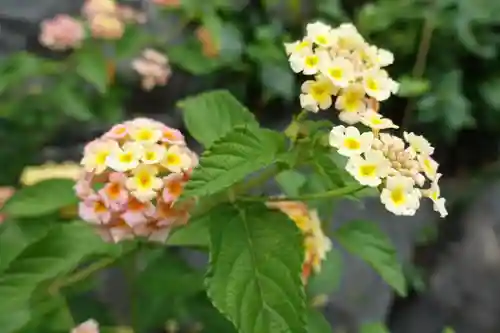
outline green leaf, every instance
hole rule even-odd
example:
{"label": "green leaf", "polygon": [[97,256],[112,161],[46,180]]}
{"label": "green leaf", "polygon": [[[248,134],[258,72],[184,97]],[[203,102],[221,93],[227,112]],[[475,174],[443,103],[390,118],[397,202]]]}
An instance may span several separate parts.
{"label": "green leaf", "polygon": [[87,104],[87,100],[83,94],[81,90],[77,90],[66,83],[59,88],[56,92],[56,96],[59,107],[62,109],[63,113],[79,121],[86,121],[91,120],[94,116],[92,112]]}
{"label": "green leaf", "polygon": [[190,220],[187,225],[174,229],[174,230],[167,240],[167,245],[174,246],[199,246],[204,247],[208,246],[209,242],[208,228],[208,224],[210,220],[208,215],[204,215],[197,218]]}
{"label": "green leaf", "polygon": [[125,59],[136,55],[140,52],[146,37],[142,28],[138,26],[128,25],[125,30],[124,35],[120,39],[116,41],[115,48],[116,46],[116,56],[120,59]]}
{"label": "green leaf", "polygon": [[272,164],[276,159],[280,152],[284,151],[284,137],[278,133],[265,129],[247,126],[236,128],[214,144],[201,155],[199,166],[194,169],[193,173],[184,190],[182,197],[202,197],[211,195],[228,188],[252,173]]}
{"label": "green leaf", "polygon": [[66,332],[70,331],[75,325],[70,311],[67,305],[66,299],[60,295],[47,295],[47,293],[42,293],[43,295],[37,295],[31,299],[32,305],[30,310],[31,314],[31,318],[28,324],[23,327],[18,333],[43,333]]}
{"label": "green leaf", "polygon": [[491,79],[486,81],[480,85],[480,92],[482,97],[485,101],[492,109],[496,111],[500,111],[500,94],[497,93],[500,91],[500,77],[495,77]]}
{"label": "green leaf", "polygon": [[108,79],[107,63],[106,58],[102,50],[97,47],[92,48],[88,47],[81,49],[77,55],[77,65],[76,70],[79,75],[89,83],[91,84],[102,94],[106,93],[107,89]]}
{"label": "green leaf", "polygon": [[62,224],[53,229],[44,237],[28,246],[9,266],[0,276],[0,327],[2,327],[2,333],[13,333],[26,324],[30,318],[30,298],[33,292],[43,283],[64,275],[73,269],[86,257],[92,254],[105,253],[109,248],[94,232],[88,225],[80,222],[74,222],[66,224]]}
{"label": "green leaf", "polygon": [[195,38],[191,38],[179,45],[174,45],[168,48],[168,58],[171,63],[194,75],[204,75],[209,74],[223,67],[224,63],[218,58],[207,58],[202,52],[200,44]]}
{"label": "green leaf", "polygon": [[315,274],[310,277],[307,286],[307,291],[311,298],[312,297],[330,294],[336,290],[340,283],[342,275],[342,257],[340,253],[337,249],[333,248],[327,254],[326,259],[322,263],[320,272]]}
{"label": "green leaf", "polygon": [[283,191],[287,196],[296,196],[300,195],[300,190],[306,182],[306,177],[299,172],[292,170],[285,170],[278,174],[275,178],[277,182]]}
{"label": "green leaf", "polygon": [[326,319],[325,319],[324,315],[317,310],[313,309],[309,309],[307,313],[307,332],[310,333],[325,333],[332,332],[332,329],[330,325]]}
{"label": "green leaf", "polygon": [[210,266],[206,281],[208,294],[215,306],[230,319],[241,333],[259,333],[263,332],[284,333],[305,333],[305,297],[300,276],[303,258],[302,238],[296,226],[283,214],[267,209],[263,203],[233,206],[227,203],[216,208],[211,212],[210,236],[211,254]]}
{"label": "green leaf", "polygon": [[397,258],[395,249],[388,238],[375,224],[365,221],[355,220],[341,226],[334,234],[334,238],[347,250],[353,254],[358,256],[369,264],[374,270],[378,272],[385,282],[394,288],[400,295],[405,296],[407,292],[406,283],[402,267]]}
{"label": "green leaf", "polygon": [[443,331],[443,333],[455,333],[455,330],[454,329],[450,327],[446,327]]}
{"label": "green leaf", "polygon": [[133,286],[134,291],[132,296],[135,301],[133,304],[134,332],[149,332],[156,327],[161,327],[168,319],[173,318],[180,309],[178,305],[185,301],[190,297],[195,295],[203,290],[203,275],[199,272],[195,271],[179,258],[163,249],[159,249],[154,252],[149,251],[145,254],[152,254],[156,257],[149,262],[145,270],[140,273]]}
{"label": "green leaf", "polygon": [[27,246],[41,238],[47,234],[52,226],[52,221],[38,218],[39,219],[33,219],[17,220],[9,219],[3,222],[0,226],[0,248],[2,249],[0,252],[0,273],[5,269],[6,269],[13,259],[17,257]]}
{"label": "green leaf", "polygon": [[339,167],[334,161],[332,157],[334,153],[329,149],[316,149],[313,154],[312,158],[312,162],[315,170],[323,179],[327,188],[328,189],[332,189],[345,186],[347,182],[354,180],[344,169]]}
{"label": "green leaf", "polygon": [[186,127],[194,138],[208,148],[215,141],[222,137],[231,131],[235,126],[247,124],[259,126],[253,115],[233,96],[228,91],[222,90],[215,90],[182,100],[178,104],[183,110],[183,116]]}
{"label": "green leaf", "polygon": [[7,201],[2,209],[2,212],[13,218],[33,217],[53,213],[62,208],[78,203],[78,199],[73,191],[74,181],[67,179],[48,179],[30,186],[25,187],[19,190]]}
{"label": "green leaf", "polygon": [[364,324],[361,328],[361,333],[390,333],[386,327],[383,323],[370,323],[368,324]]}
{"label": "green leaf", "polygon": [[398,96],[405,97],[416,97],[420,96],[429,91],[430,87],[430,83],[428,79],[423,78],[419,78],[408,76],[402,76],[398,81],[400,85],[398,92]]}

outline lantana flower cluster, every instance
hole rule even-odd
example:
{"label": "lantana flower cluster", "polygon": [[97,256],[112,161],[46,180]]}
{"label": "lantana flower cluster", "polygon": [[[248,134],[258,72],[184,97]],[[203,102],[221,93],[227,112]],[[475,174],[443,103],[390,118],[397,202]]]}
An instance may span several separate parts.
{"label": "lantana flower cluster", "polygon": [[89,143],[84,150],[84,156],[81,162],[85,171],[77,182],[75,189],[82,201],[79,206],[79,214],[82,219],[92,224],[105,240],[114,242],[139,236],[154,241],[164,242],[172,227],[185,224],[189,218],[189,212],[192,202],[174,204],[181,194],[184,186],[188,180],[193,169],[198,163],[197,155],[187,147],[182,133],[157,121],[145,118],[136,119],[116,125],[99,138]]}
{"label": "lantana flower cluster", "polygon": [[77,48],[81,46],[82,42],[86,37],[85,30],[85,26],[88,26],[93,38],[109,40],[115,40],[119,39],[123,36],[126,24],[137,23],[144,23],[146,19],[145,15],[127,6],[119,5],[113,0],[87,0],[82,8],[82,20],[65,14],[60,14],[50,19],[44,20],[41,25],[40,43],[49,49],[61,51]]}
{"label": "lantana flower cluster", "polygon": [[305,284],[312,271],[316,273],[321,272],[321,264],[332,247],[331,241],[323,232],[318,214],[316,210],[309,210],[306,204],[301,202],[289,201],[271,201],[267,203],[268,208],[278,209],[288,216],[297,226],[304,235],[304,247],[305,251],[304,260],[302,268],[302,278]]}
{"label": "lantana flower cluster", "polygon": [[301,106],[306,110],[314,112],[330,108],[335,97],[335,108],[340,111],[339,118],[346,123],[353,124],[361,121],[370,105],[387,99],[398,90],[398,85],[383,68],[391,64],[394,58],[391,52],[368,44],[352,24],[344,23],[335,29],[321,22],[315,22],[307,25],[307,32],[305,37],[301,40],[285,44],[291,67],[294,72],[314,77],[302,83],[300,99]]}
{"label": "lantana flower cluster", "polygon": [[142,80],[141,85],[144,90],[149,91],[156,86],[162,86],[166,84],[171,75],[171,71],[168,60],[166,56],[152,49],[145,49],[140,57],[136,58],[132,63],[133,69],[141,76]]}
{"label": "lantana flower cluster", "polygon": [[336,29],[320,22],[315,22],[307,25],[307,35],[301,40],[285,45],[292,69],[296,72],[315,76],[314,80],[304,82],[300,99],[303,109],[315,112],[331,107],[335,96],[335,107],[340,111],[339,119],[349,125],[360,123],[372,129],[361,133],[357,127],[340,125],[333,128],[330,134],[329,143],[342,155],[347,157],[346,170],[362,185],[380,189],[380,198],[386,209],[397,215],[414,215],[420,205],[421,198],[426,197],[432,200],[434,209],[443,217],[447,215],[445,200],[440,194],[438,164],[432,157],[434,149],[424,137],[413,133],[404,133],[403,139],[389,133],[380,133],[384,130],[399,128],[393,122],[378,113],[379,103],[397,92],[398,85],[383,68],[395,61],[392,53],[367,43],[352,24],[344,23]]}

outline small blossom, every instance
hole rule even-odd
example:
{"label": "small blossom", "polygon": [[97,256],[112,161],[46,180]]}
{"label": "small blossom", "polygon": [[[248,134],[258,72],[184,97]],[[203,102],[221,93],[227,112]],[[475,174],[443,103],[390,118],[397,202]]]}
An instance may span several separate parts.
{"label": "small blossom", "polygon": [[327,47],[332,46],[335,41],[332,32],[332,28],[329,26],[321,22],[316,22],[307,24],[306,31],[307,31],[306,38],[314,42],[318,46],[323,47]]}
{"label": "small blossom", "polygon": [[161,129],[162,134],[161,141],[172,145],[184,145],[185,143],[185,139],[183,135],[179,130],[175,129],[165,126],[164,125]]}
{"label": "small blossom", "polygon": [[134,197],[130,197],[129,201],[127,202],[126,209],[121,217],[127,225],[133,228],[141,224],[147,223],[154,214],[155,210],[154,205],[150,202],[143,202]]}
{"label": "small blossom", "polygon": [[91,223],[97,224],[108,223],[111,218],[111,213],[109,209],[106,205],[105,200],[99,195],[91,195],[84,201],[79,204],[79,214],[81,218]]}
{"label": "small blossom", "polygon": [[357,128],[351,126],[347,128],[341,125],[340,125],[333,128],[330,134],[329,141],[332,146],[338,149],[338,153],[345,156],[349,156],[358,155],[369,150],[373,139],[373,134],[370,132],[366,132],[361,134]]}
{"label": "small blossom", "polygon": [[410,146],[410,150],[416,154],[420,154],[429,155],[433,154],[434,150],[434,149],[431,145],[428,140],[426,140],[423,136],[412,133],[404,132],[403,135],[404,139],[407,141]]}
{"label": "small blossom", "polygon": [[332,82],[336,86],[343,88],[347,87],[354,81],[355,77],[355,73],[354,68],[352,62],[347,59],[343,57],[338,57],[331,59],[327,53],[321,53],[321,70]]}
{"label": "small blossom", "polygon": [[182,174],[174,173],[169,175],[163,179],[164,186],[162,194],[162,198],[165,203],[170,203],[175,201],[181,194],[183,190],[184,184],[184,179]]}
{"label": "small blossom", "polygon": [[441,197],[440,188],[438,184],[438,182],[442,175],[438,173],[435,178],[432,182],[430,188],[426,190],[422,190],[423,195],[429,198],[433,201],[433,207],[435,211],[439,213],[442,218],[446,217],[448,214],[447,210],[445,206],[446,200],[445,198]]}
{"label": "small blossom", "polygon": [[284,44],[286,52],[288,56],[299,57],[304,56],[312,52],[312,44],[310,40],[304,39],[305,40],[301,40],[290,43],[286,43]]}
{"label": "small blossom", "polygon": [[389,78],[387,72],[378,69],[368,71],[364,74],[363,81],[364,88],[366,92],[369,96],[374,98],[379,101],[383,101],[389,98],[394,91],[394,82]]}
{"label": "small blossom", "polygon": [[85,35],[84,29],[81,23],[75,19],[65,14],[60,14],[52,19],[43,21],[41,25],[41,34],[39,39],[41,44],[48,48],[55,50],[66,50],[79,47]]}
{"label": "small blossom", "polygon": [[358,155],[351,157],[347,163],[346,170],[362,185],[375,187],[381,184],[383,178],[388,176],[391,165],[381,151],[371,150],[364,154],[364,158]]}
{"label": "small blossom", "polygon": [[118,210],[127,202],[128,198],[128,193],[125,187],[123,182],[108,182],[98,193],[103,199],[107,207],[109,207],[114,210]]}
{"label": "small blossom", "polygon": [[93,319],[89,319],[71,330],[71,333],[99,333],[99,327],[98,323],[94,320]]}
{"label": "small blossom", "polygon": [[114,149],[107,158],[106,162],[109,167],[116,171],[122,172],[134,169],[138,166],[143,155],[144,149],[141,145],[136,142],[127,142],[120,149],[119,147]]}
{"label": "small blossom", "polygon": [[377,51],[377,57],[378,63],[380,66],[381,67],[385,67],[392,64],[394,61],[394,57],[393,53],[387,50],[379,48]]}
{"label": "small blossom", "polygon": [[360,116],[366,109],[366,104],[364,99],[365,95],[364,91],[361,85],[352,85],[342,91],[338,97],[335,104],[336,108],[341,111],[339,115],[339,119],[348,124],[354,124],[360,121]]}
{"label": "small blossom", "polygon": [[381,202],[385,205],[386,209],[397,215],[414,215],[420,204],[420,192],[414,188],[414,181],[410,178],[402,176],[387,177],[386,187],[381,191]]}
{"label": "small blossom", "polygon": [[96,140],[89,143],[85,148],[85,155],[81,162],[86,172],[94,172],[98,174],[102,173],[107,167],[107,161],[110,154],[120,148],[116,142],[111,140]]}
{"label": "small blossom", "polygon": [[365,46],[365,42],[364,38],[360,35],[358,31],[354,25],[350,23],[342,23],[335,32],[337,39],[337,48],[342,49],[353,51],[357,50]]}
{"label": "small blossom", "polygon": [[118,125],[113,126],[104,136],[108,138],[117,140],[126,138],[126,137],[128,133],[128,129],[126,125],[122,124],[118,124]]}
{"label": "small blossom", "polygon": [[146,164],[156,164],[161,162],[165,156],[166,152],[166,148],[162,145],[158,144],[148,144],[143,146],[144,148],[142,156],[142,162]]}
{"label": "small blossom", "polygon": [[179,173],[184,170],[188,169],[191,163],[189,155],[181,148],[178,146],[172,146],[166,151],[165,157],[161,163],[161,165],[170,171],[175,173]]}
{"label": "small blossom", "polygon": [[166,57],[158,52],[150,49],[148,49],[143,51],[140,57],[136,58],[132,63],[132,67],[142,78],[142,88],[148,91],[152,89],[156,86],[162,86],[166,84],[171,74],[170,66]]}
{"label": "small blossom", "polygon": [[373,129],[374,130],[380,130],[394,128],[398,128],[398,126],[393,123],[390,119],[384,117],[378,113],[371,110],[368,110],[368,111],[362,114],[360,119],[363,124]]}
{"label": "small blossom", "polygon": [[426,175],[429,179],[434,180],[437,174],[438,164],[435,160],[431,157],[427,155],[419,155],[417,158]]}
{"label": "small blossom", "polygon": [[315,80],[311,80],[305,81],[302,85],[302,92],[303,92],[300,96],[301,105],[304,109],[309,111],[316,112],[320,109],[328,109],[332,104],[332,96],[337,90],[335,86],[326,78],[322,76],[318,76]]}
{"label": "small blossom", "polygon": [[100,14],[114,15],[117,10],[117,6],[114,0],[86,0],[84,5],[82,8],[82,13],[85,18],[91,19],[97,15]]}
{"label": "small blossom", "polygon": [[153,144],[159,141],[162,136],[162,132],[160,128],[156,126],[156,124],[148,122],[137,122],[130,125],[129,131],[131,139],[139,143],[144,144]]}
{"label": "small blossom", "polygon": [[158,173],[157,167],[149,165],[138,165],[132,172],[133,176],[126,180],[126,186],[136,198],[140,201],[144,202],[149,201],[156,196],[158,190],[161,188],[163,184],[160,178],[156,177]]}
{"label": "small blossom", "polygon": [[297,73],[301,72],[305,75],[314,75],[318,73],[320,65],[320,58],[315,52],[311,52],[303,55],[301,54],[295,54],[289,57],[290,62],[292,70]]}

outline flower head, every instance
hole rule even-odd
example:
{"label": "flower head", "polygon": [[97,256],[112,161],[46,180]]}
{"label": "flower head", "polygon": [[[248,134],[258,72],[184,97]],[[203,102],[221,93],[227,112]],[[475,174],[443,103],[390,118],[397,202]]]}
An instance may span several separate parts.
{"label": "flower head", "polygon": [[85,35],[84,29],[81,22],[65,14],[60,14],[51,19],[43,21],[41,25],[41,34],[39,38],[41,44],[48,48],[61,51],[79,47]]}
{"label": "flower head", "polygon": [[345,156],[349,156],[358,155],[369,150],[373,140],[373,134],[370,132],[366,132],[361,134],[357,128],[351,126],[347,128],[341,125],[340,125],[333,128],[330,134],[329,143],[334,147],[338,149],[338,153]]}
{"label": "flower head", "polygon": [[143,89],[148,91],[152,89],[156,86],[165,86],[171,74],[171,70],[167,58],[163,54],[151,49],[145,49],[141,55],[141,56],[132,61],[132,68],[141,76]]}
{"label": "flower head", "polygon": [[[180,132],[161,123],[147,118],[137,118],[114,126],[101,137],[89,143],[85,149],[82,161],[85,171],[78,179],[75,189],[81,201],[79,205],[79,214],[81,218],[94,226],[96,230],[106,241],[115,242],[136,237],[144,237],[153,241],[164,241],[172,227],[186,223],[189,218],[190,205],[186,204],[180,207],[172,207],[181,194],[185,184],[189,179],[191,171],[199,163],[196,154],[188,149]],[[168,134],[163,133],[168,129]]]}

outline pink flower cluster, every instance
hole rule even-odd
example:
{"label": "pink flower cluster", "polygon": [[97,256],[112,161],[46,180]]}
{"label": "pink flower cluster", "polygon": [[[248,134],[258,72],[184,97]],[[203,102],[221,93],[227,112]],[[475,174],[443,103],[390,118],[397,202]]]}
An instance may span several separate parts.
{"label": "pink flower cluster", "polygon": [[157,121],[145,118],[136,119],[116,125],[101,137],[89,143],[85,148],[82,162],[84,172],[75,187],[76,193],[82,201],[79,206],[79,214],[82,219],[93,225],[104,240],[112,242],[139,237],[145,237],[152,241],[165,241],[171,228],[187,223],[192,202],[173,205],[181,194],[185,184],[188,180],[193,169],[198,163],[197,155],[187,147],[182,133]]}
{"label": "pink flower cluster", "polygon": [[171,72],[167,58],[163,54],[151,49],[146,49],[139,58],[135,59],[132,63],[132,66],[137,73],[142,77],[142,85],[143,89],[149,91],[156,86],[162,86],[166,84],[171,74]]}
{"label": "pink flower cluster", "polygon": [[51,19],[43,21],[41,25],[41,32],[39,40],[42,45],[50,49],[62,51],[79,47],[85,36],[84,29],[82,23],[68,15],[60,14]]}

